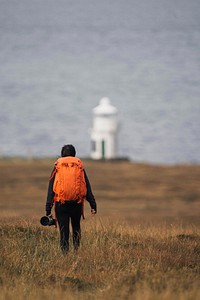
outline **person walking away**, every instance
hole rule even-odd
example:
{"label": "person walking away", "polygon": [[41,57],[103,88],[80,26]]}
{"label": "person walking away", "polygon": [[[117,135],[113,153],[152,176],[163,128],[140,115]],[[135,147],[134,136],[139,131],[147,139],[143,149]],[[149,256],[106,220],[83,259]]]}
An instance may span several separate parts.
{"label": "person walking away", "polygon": [[73,249],[77,251],[80,245],[81,233],[81,228],[80,226],[81,214],[84,219],[83,211],[85,198],[89,202],[91,209],[91,214],[94,215],[97,213],[97,205],[92,191],[91,186],[82,162],[79,158],[76,157],[76,151],[73,145],[68,144],[63,146],[61,150],[61,157],[56,161],[49,180],[46,203],[46,215],[50,216],[53,205],[55,209],[55,216],[58,223],[60,234],[60,246],[63,253],[67,253],[69,250],[69,244],[70,222],[72,227]]}

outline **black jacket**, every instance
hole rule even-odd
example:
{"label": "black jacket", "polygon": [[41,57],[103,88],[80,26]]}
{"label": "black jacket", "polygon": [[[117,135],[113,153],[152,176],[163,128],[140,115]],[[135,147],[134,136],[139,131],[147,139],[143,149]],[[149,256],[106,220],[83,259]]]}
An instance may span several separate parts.
{"label": "black jacket", "polygon": [[[47,215],[49,215],[53,206],[54,202],[54,195],[53,186],[56,172],[55,171],[55,166],[51,174],[49,181],[47,196],[46,205],[46,211]],[[93,195],[89,180],[85,171],[84,169],[85,180],[86,182],[87,193],[86,196],[86,200],[89,202],[91,209],[94,209],[96,213],[97,210],[97,207],[95,199]]]}

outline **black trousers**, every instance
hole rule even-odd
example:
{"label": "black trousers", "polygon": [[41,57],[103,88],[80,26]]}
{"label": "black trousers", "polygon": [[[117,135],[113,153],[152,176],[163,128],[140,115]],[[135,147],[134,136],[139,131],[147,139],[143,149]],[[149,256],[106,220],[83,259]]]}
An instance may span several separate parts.
{"label": "black trousers", "polygon": [[77,202],[73,201],[67,201],[63,204],[56,202],[55,210],[60,232],[60,243],[61,249],[64,253],[68,251],[69,249],[69,244],[70,224],[70,220],[71,222],[72,230],[72,234],[74,250],[78,249],[80,244],[81,234],[80,222],[82,213],[82,203],[78,204]]}

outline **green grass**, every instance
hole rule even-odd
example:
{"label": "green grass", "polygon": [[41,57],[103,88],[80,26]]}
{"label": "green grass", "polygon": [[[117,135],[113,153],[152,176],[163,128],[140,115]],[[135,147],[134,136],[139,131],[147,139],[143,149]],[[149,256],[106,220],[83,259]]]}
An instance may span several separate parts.
{"label": "green grass", "polygon": [[71,249],[67,256],[63,256],[59,248],[59,232],[54,228],[46,228],[22,221],[12,225],[9,223],[0,225],[1,243],[1,258],[0,263],[1,269],[0,280],[1,290],[0,299],[53,299],[157,299],[200,299],[200,229],[193,225],[184,227],[180,224],[161,224],[157,225],[147,224],[132,226],[118,222],[113,222],[90,219],[86,223],[82,222],[82,241],[80,249],[77,254]]}

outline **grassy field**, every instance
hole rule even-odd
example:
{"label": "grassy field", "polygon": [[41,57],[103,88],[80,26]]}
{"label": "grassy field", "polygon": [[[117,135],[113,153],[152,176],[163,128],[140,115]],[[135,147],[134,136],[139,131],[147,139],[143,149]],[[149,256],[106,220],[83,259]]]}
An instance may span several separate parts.
{"label": "grassy field", "polygon": [[62,255],[59,248],[59,231],[53,227],[48,228],[40,226],[39,219],[44,214],[44,210],[48,178],[52,169],[54,160],[48,159],[39,160],[1,159],[0,164],[1,169],[0,176],[1,207],[0,232],[1,236],[0,243],[1,254],[0,263],[1,268],[0,279],[1,290],[0,299],[96,299],[192,299],[200,299],[200,166],[185,165],[171,166],[157,166],[124,162],[103,162],[83,161],[98,204],[98,214],[91,218],[89,204],[85,204],[85,214],[86,218],[82,223],[82,241],[80,251],[76,254],[71,250],[67,256]]}

